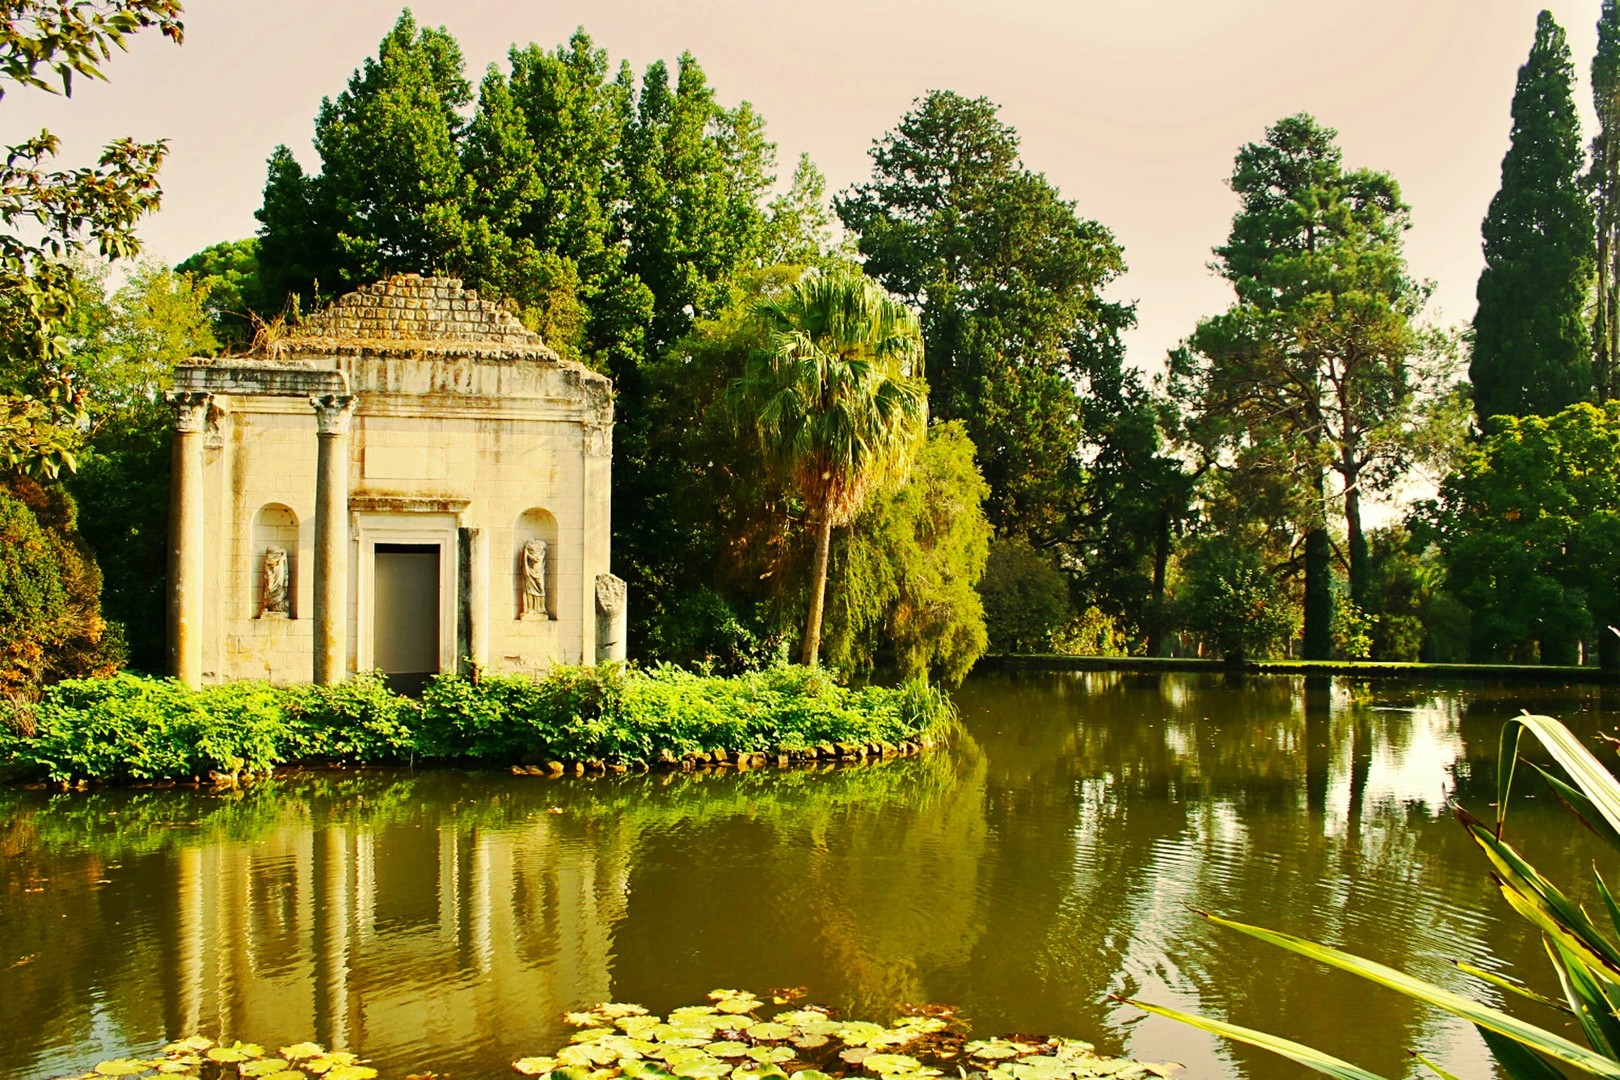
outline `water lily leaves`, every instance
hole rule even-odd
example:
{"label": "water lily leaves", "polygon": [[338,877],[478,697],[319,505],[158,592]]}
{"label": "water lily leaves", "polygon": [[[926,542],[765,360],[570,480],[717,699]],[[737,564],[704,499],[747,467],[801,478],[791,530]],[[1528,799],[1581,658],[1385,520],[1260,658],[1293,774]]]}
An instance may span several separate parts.
{"label": "water lily leaves", "polygon": [[534,1056],[520,1059],[512,1063],[512,1068],[520,1074],[528,1076],[538,1076],[548,1074],[552,1071],[556,1064],[556,1060],[552,1057]]}
{"label": "water lily leaves", "polygon": [[676,1077],[694,1078],[694,1080],[710,1080],[727,1075],[732,1069],[731,1065],[704,1054],[702,1059],[696,1059],[682,1062],[671,1070]]}
{"label": "water lily leaves", "polygon": [[103,1076],[131,1076],[140,1075],[150,1071],[151,1067],[147,1062],[128,1059],[116,1059],[99,1063],[94,1068],[94,1073]]}
{"label": "water lily leaves", "polygon": [[652,1038],[651,1032],[663,1024],[658,1016],[642,1014],[622,1017],[615,1020],[616,1026],[630,1036],[640,1039]]}
{"label": "water lily leaves", "polygon": [[656,1062],[632,1059],[622,1062],[622,1075],[633,1080],[663,1080],[673,1075]]}
{"label": "water lily leaves", "polygon": [[897,1020],[893,1026],[897,1032],[902,1031],[910,1032],[919,1035],[933,1033],[946,1029],[949,1025],[945,1019],[935,1016],[908,1016]]}
{"label": "water lily leaves", "polygon": [[599,1019],[592,1012],[584,1011],[582,1012],[568,1012],[563,1015],[564,1022],[577,1027],[593,1027],[599,1025]]}
{"label": "water lily leaves", "polygon": [[708,994],[709,999],[715,1001],[718,1011],[728,1014],[740,1014],[752,1012],[762,1007],[762,1002],[750,992],[735,990],[717,989]]}
{"label": "water lily leaves", "polygon": [[768,1080],[768,1078],[782,1078],[788,1075],[781,1067],[772,1063],[762,1065],[743,1065],[736,1067],[731,1075],[731,1080]]}
{"label": "water lily leaves", "polygon": [[605,1019],[614,1020],[636,1016],[648,1016],[648,1010],[640,1005],[631,1003],[602,1003],[593,1007],[591,1012]]}
{"label": "water lily leaves", "polygon": [[205,1056],[214,1061],[222,1063],[238,1063],[248,1061],[260,1057],[264,1054],[264,1048],[256,1044],[245,1044],[238,1042],[229,1047],[220,1046],[207,1050]]}
{"label": "water lily leaves", "polygon": [[556,1055],[557,1062],[564,1066],[606,1066],[616,1063],[623,1055],[620,1047],[605,1042],[579,1043],[571,1044],[560,1049]]}
{"label": "water lily leaves", "polygon": [[877,1024],[865,1021],[853,1021],[840,1024],[833,1033],[850,1046],[866,1046],[885,1041],[890,1034],[889,1030]]}
{"label": "water lily leaves", "polygon": [[661,1043],[670,1044],[677,1046],[698,1046],[708,1042],[713,1029],[708,1027],[685,1024],[667,1023],[658,1025],[648,1032],[647,1036]]}
{"label": "water lily leaves", "polygon": [[749,1051],[749,1044],[735,1041],[724,1040],[709,1044],[706,1049],[710,1055],[720,1058],[742,1057]]}
{"label": "water lily leaves", "polygon": [[811,1008],[805,1008],[777,1013],[773,1019],[778,1023],[788,1025],[797,1026],[803,1029],[804,1024],[829,1021],[828,1014],[822,1010]]}
{"label": "water lily leaves", "polygon": [[326,1074],[326,1080],[374,1080],[378,1075],[377,1070],[369,1066],[349,1064],[337,1065]]}
{"label": "water lily leaves", "polygon": [[156,1065],[156,1072],[167,1075],[174,1075],[190,1073],[192,1069],[201,1063],[201,1058],[191,1057],[164,1061]]}
{"label": "water lily leaves", "polygon": [[907,1055],[870,1053],[860,1062],[863,1068],[889,1080],[902,1080],[902,1078],[940,1076],[940,1070],[927,1067],[915,1058]]}
{"label": "water lily leaves", "polygon": [[796,1029],[786,1024],[766,1021],[753,1023],[747,1029],[750,1038],[757,1040],[776,1040],[786,1038],[794,1034]]}
{"label": "water lily leaves", "polygon": [[325,1051],[323,1047],[316,1043],[310,1042],[303,1042],[288,1046],[280,1047],[278,1052],[281,1057],[289,1061],[299,1061],[324,1055]]}
{"label": "water lily leaves", "polygon": [[1024,1044],[1015,1044],[999,1038],[989,1040],[977,1040],[966,1044],[965,1051],[973,1057],[989,1060],[1017,1057],[1036,1049]]}
{"label": "water lily leaves", "polygon": [[194,1035],[187,1038],[170,1043],[161,1048],[161,1052],[165,1054],[184,1053],[188,1051],[200,1052],[215,1046],[214,1040],[208,1037],[199,1035]]}
{"label": "water lily leaves", "polygon": [[587,1043],[594,1042],[609,1036],[613,1036],[619,1034],[615,1028],[592,1027],[576,1032],[569,1038],[572,1043]]}
{"label": "water lily leaves", "polygon": [[865,1058],[873,1053],[872,1048],[861,1046],[847,1048],[839,1053],[839,1058],[847,1063],[858,1066]]}
{"label": "water lily leaves", "polygon": [[802,1049],[815,1049],[824,1046],[830,1041],[828,1036],[824,1034],[805,1034],[791,1039],[793,1045]]}
{"label": "water lily leaves", "polygon": [[265,1077],[275,1073],[288,1071],[294,1068],[289,1061],[279,1058],[264,1058],[242,1064],[239,1071],[241,1076],[248,1077]]}
{"label": "water lily leaves", "polygon": [[756,1061],[768,1064],[789,1061],[795,1057],[793,1051],[785,1047],[755,1046],[747,1050],[746,1055]]}
{"label": "water lily leaves", "polygon": [[688,1023],[694,1020],[715,1015],[717,1009],[712,1006],[684,1006],[673,1010],[669,1015],[668,1020],[670,1024]]}
{"label": "water lily leaves", "polygon": [[332,1051],[303,1062],[302,1067],[309,1072],[318,1075],[324,1076],[334,1069],[343,1066],[354,1064],[358,1061],[357,1055],[343,1051]]}

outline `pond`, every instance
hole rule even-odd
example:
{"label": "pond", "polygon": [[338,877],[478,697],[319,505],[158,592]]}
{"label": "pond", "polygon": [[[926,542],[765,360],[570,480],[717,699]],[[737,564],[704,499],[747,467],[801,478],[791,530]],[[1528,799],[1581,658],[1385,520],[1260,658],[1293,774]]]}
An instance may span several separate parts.
{"label": "pond", "polygon": [[[1449,966],[1461,957],[1554,991],[1542,947],[1492,892],[1482,855],[1448,814],[1447,799],[1488,813],[1500,721],[1525,709],[1562,717],[1583,734],[1605,729],[1604,708],[1620,711],[1614,688],[1302,679],[1106,673],[976,675],[957,694],[966,733],[952,748],[872,766],[551,780],[492,772],[304,772],[241,791],[0,792],[0,1076],[47,1078],[197,1031],[277,1044],[310,1039],[364,1053],[392,1077],[427,1068],[459,1078],[509,1075],[509,1062],[567,1039],[560,1013],[604,1000],[635,1001],[661,1012],[720,988],[807,987],[809,999],[887,1023],[900,1003],[954,1003],[979,1034],[1055,1034],[1091,1039],[1102,1051],[1186,1063],[1188,1077],[1288,1078],[1300,1069],[1109,1001],[1118,992],[1286,1033],[1389,1076],[1413,1075],[1405,1048],[1417,1047],[1465,1077],[1491,1075],[1481,1043],[1469,1026],[1197,920],[1189,905],[1328,941],[1499,1004],[1501,995]],[[1594,858],[1613,860],[1544,792],[1515,806],[1509,833],[1540,867],[1573,887]]]}

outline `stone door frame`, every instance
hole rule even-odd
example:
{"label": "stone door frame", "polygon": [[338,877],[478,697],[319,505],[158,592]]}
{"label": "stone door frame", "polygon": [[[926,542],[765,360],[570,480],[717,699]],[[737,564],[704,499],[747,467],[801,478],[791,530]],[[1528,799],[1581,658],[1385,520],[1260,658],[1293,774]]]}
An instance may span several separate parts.
{"label": "stone door frame", "polygon": [[458,669],[457,636],[459,601],[458,515],[451,513],[358,511],[353,513],[356,560],[356,594],[354,611],[356,672],[375,671],[375,549],[380,543],[439,547],[439,672],[454,672]]}

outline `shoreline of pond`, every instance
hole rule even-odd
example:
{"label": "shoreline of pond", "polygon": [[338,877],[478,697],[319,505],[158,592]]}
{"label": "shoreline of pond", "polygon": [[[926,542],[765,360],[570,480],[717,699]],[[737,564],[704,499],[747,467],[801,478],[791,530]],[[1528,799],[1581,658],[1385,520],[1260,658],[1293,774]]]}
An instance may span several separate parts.
{"label": "shoreline of pond", "polygon": [[1620,672],[1610,672],[1598,667],[1543,665],[1430,663],[1364,661],[1247,660],[1236,662],[1215,659],[1185,658],[1078,656],[1057,654],[999,654],[982,656],[974,670],[984,672],[1013,671],[1118,671],[1139,674],[1168,672],[1255,675],[1317,675],[1404,679],[1454,678],[1473,679],[1505,679],[1529,682],[1605,685],[1620,682]]}

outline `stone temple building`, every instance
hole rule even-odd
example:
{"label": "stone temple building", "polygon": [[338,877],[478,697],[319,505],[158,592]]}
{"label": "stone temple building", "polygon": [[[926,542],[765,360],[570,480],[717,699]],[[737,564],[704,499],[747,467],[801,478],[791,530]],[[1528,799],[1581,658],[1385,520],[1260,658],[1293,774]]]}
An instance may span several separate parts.
{"label": "stone temple building", "polygon": [[623,582],[610,573],[611,389],[607,378],[560,357],[506,311],[450,279],[404,275],[358,289],[298,326],[263,358],[196,359],[178,367],[169,398],[176,412],[171,499],[169,643],[172,672],[188,685],[237,679],[336,682],[355,672],[382,671],[403,688],[471,664],[488,671],[539,673],[552,665],[624,658],[626,600]]}

